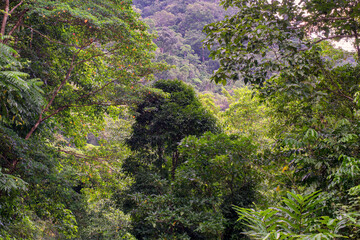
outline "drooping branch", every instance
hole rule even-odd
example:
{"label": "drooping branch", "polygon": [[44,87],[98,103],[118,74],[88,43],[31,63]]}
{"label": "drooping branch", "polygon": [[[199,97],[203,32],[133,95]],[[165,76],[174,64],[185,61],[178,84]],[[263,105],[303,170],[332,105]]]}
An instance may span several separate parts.
{"label": "drooping branch", "polygon": [[336,95],[340,97],[344,98],[354,105],[355,105],[354,100],[355,99],[347,95],[343,92],[343,90],[338,82],[332,77],[330,72],[322,67],[320,64],[318,64],[320,68],[324,75],[325,76],[329,79],[332,84],[332,85],[336,87],[336,90],[331,89],[329,86],[325,86],[326,89]]}
{"label": "drooping branch", "polygon": [[324,18],[320,18],[316,19],[316,22],[321,21],[330,21],[345,20],[353,19],[350,17],[322,17]]}
{"label": "drooping branch", "polygon": [[308,26],[313,24],[313,22],[323,22],[332,21],[347,20],[354,19],[350,17],[323,17],[321,18],[316,19],[312,21],[299,22],[301,23],[297,25],[292,27],[288,27],[288,29],[293,30],[305,28]]}

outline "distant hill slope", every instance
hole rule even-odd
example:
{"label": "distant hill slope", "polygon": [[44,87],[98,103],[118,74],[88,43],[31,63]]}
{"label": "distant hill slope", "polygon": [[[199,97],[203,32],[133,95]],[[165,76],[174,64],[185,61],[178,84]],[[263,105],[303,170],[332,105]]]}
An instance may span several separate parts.
{"label": "distant hill slope", "polygon": [[142,16],[152,29],[157,32],[158,38],[154,40],[158,47],[157,61],[164,61],[177,67],[158,75],[157,79],[178,79],[191,84],[200,92],[206,92],[221,93],[221,86],[211,83],[209,79],[211,75],[219,66],[218,62],[209,58],[209,50],[202,48],[202,40],[206,37],[202,31],[205,25],[217,21],[222,20],[228,13],[219,4],[219,0],[138,0],[134,0],[133,3],[141,12]]}
{"label": "distant hill slope", "polygon": [[[202,41],[205,37],[203,30],[204,26],[213,22],[220,21],[227,15],[232,15],[234,10],[225,11],[220,4],[220,0],[133,0],[134,6],[141,14],[145,21],[150,27],[152,31],[157,32],[158,37],[154,41],[158,47],[155,61],[164,61],[175,67],[156,76],[157,79],[178,79],[192,85],[199,93],[211,93],[211,96],[215,98],[216,105],[224,109],[228,106],[227,99],[224,95],[222,89],[223,85],[217,85],[209,80],[213,72],[218,69],[219,63],[209,58],[209,50],[202,47]],[[335,53],[339,56],[334,65],[354,64],[355,60],[352,56],[353,54],[338,50],[332,50],[331,45],[323,43],[324,53],[324,59],[327,59]],[[230,82],[225,87],[231,95],[234,88],[243,86],[243,82],[239,81],[234,83]]]}

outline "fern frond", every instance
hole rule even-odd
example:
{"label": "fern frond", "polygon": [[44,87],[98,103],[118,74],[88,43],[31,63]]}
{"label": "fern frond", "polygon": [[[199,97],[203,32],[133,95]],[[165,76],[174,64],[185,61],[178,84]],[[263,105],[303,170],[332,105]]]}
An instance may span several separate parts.
{"label": "fern frond", "polygon": [[2,173],[0,167],[0,190],[9,193],[12,191],[19,190],[25,190],[27,189],[26,184],[27,186],[27,183],[21,179],[15,176],[7,174]]}
{"label": "fern frond", "polygon": [[17,54],[15,50],[10,47],[0,43],[0,97],[1,101],[0,108],[1,121],[6,124],[11,124],[16,123],[23,124],[27,124],[41,111],[41,107],[44,103],[43,92],[40,87],[43,83],[38,79],[26,79],[30,76],[28,74],[19,70],[21,68],[21,64],[15,57]]}

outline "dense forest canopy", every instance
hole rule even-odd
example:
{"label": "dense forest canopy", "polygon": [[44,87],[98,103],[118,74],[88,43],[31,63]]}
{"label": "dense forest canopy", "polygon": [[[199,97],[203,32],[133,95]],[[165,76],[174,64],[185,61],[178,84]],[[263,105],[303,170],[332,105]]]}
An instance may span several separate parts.
{"label": "dense forest canopy", "polygon": [[[196,240],[281,239],[360,239],[360,144],[360,65],[360,2],[356,0],[253,1],[237,0],[104,0],[100,1],[2,0],[0,7],[0,239],[192,239]],[[353,52],[334,47],[334,41],[347,40],[352,46]]]}

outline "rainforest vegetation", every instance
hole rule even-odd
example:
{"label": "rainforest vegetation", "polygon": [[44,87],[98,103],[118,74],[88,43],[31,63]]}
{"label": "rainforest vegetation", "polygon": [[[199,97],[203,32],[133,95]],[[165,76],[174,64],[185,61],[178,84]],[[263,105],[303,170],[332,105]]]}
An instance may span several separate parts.
{"label": "rainforest vegetation", "polygon": [[88,239],[171,240],[304,239],[360,239],[360,2],[356,0],[272,0],[86,0],[2,0],[0,7],[0,239]]}

